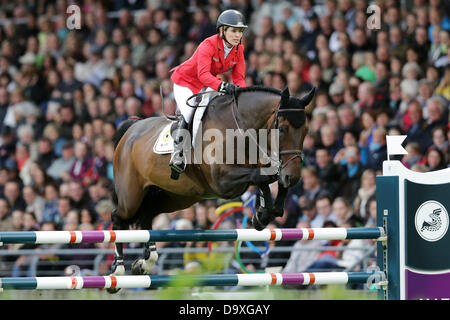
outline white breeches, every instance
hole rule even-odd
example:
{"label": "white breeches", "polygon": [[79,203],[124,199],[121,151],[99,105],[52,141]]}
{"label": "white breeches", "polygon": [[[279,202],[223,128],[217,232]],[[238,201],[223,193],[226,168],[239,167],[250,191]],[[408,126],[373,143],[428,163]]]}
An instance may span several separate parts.
{"label": "white breeches", "polygon": [[[195,137],[197,132],[203,115],[205,111],[210,99],[210,95],[206,94],[202,95],[202,100],[198,105],[201,107],[193,108],[186,103],[189,98],[194,95],[192,91],[187,87],[183,87],[178,85],[174,83],[173,88],[174,97],[178,107],[186,122],[190,124],[193,114],[195,113],[193,120],[193,137]],[[200,92],[211,91],[216,91],[213,89],[208,87]],[[193,98],[188,102],[192,105],[194,105],[195,100]]]}

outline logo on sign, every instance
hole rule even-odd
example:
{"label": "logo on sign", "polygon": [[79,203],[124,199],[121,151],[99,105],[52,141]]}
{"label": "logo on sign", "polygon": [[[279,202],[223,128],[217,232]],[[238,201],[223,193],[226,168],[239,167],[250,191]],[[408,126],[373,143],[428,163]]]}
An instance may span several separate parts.
{"label": "logo on sign", "polygon": [[449,216],[447,211],[445,207],[440,203],[434,200],[430,200],[425,202],[417,209],[415,217],[415,226],[418,233],[424,240],[432,242],[437,241],[444,237],[447,232],[449,224]]}

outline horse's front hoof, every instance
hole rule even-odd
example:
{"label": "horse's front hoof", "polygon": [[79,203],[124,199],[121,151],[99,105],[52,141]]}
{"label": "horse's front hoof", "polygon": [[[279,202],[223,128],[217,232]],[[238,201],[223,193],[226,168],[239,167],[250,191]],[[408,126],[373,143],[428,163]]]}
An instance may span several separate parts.
{"label": "horse's front hoof", "polygon": [[143,265],[143,259],[139,259],[134,261],[131,266],[131,273],[134,275],[142,275],[144,274]]}
{"label": "horse's front hoof", "polygon": [[262,231],[266,226],[267,225],[262,224],[258,218],[259,217],[257,217],[259,213],[257,213],[252,216],[252,224],[254,228],[258,231]]}
{"label": "horse's front hoof", "polygon": [[[125,268],[123,262],[123,260],[119,260],[115,259],[111,267],[111,274],[109,275],[118,276],[125,275]],[[107,292],[111,294],[114,294],[121,290],[119,289],[121,288],[106,288]]]}
{"label": "horse's front hoof", "polygon": [[114,294],[120,291],[120,288],[107,288],[106,291],[111,294]]}

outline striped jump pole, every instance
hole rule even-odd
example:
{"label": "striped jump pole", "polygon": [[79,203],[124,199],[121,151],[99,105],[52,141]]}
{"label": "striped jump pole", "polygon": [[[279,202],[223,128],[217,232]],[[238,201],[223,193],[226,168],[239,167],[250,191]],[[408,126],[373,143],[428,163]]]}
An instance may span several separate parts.
{"label": "striped jump pole", "polygon": [[333,240],[356,239],[378,239],[385,236],[384,229],[380,227],[366,227],[362,228],[309,228],[287,229],[267,229],[260,231],[252,229],[208,230],[121,230],[111,231],[107,230],[101,231],[36,231],[14,232],[0,232],[0,243],[8,244],[13,243],[56,244],[89,243],[129,243],[133,242],[140,243],[154,242],[195,241],[269,241],[292,240]]}
{"label": "striped jump pole", "polygon": [[366,283],[378,273],[352,272],[317,272],[315,273],[276,273],[254,274],[240,274],[192,275],[149,275],[127,276],[106,276],[64,277],[36,277],[0,278],[0,289],[32,290],[65,289],[108,288],[147,288],[170,287],[221,286],[255,286],[278,285],[314,285],[360,283]]}

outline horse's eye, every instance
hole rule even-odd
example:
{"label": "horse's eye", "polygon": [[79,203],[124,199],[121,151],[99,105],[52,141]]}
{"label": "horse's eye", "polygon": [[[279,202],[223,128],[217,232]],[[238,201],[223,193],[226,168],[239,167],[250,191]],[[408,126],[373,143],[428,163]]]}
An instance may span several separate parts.
{"label": "horse's eye", "polygon": [[283,126],[279,128],[279,132],[282,133],[286,133],[287,131],[286,127]]}

